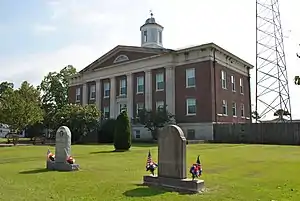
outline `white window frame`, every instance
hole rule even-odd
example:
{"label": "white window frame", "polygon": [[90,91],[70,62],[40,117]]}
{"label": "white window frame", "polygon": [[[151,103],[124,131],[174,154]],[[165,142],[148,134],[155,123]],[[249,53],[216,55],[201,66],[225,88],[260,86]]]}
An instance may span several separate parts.
{"label": "white window frame", "polygon": [[[196,83],[195,76],[195,68],[188,68],[190,69],[186,69],[186,88],[190,88],[195,87]],[[189,85],[189,79],[194,79],[194,83],[193,85]]]}
{"label": "white window frame", "polygon": [[[222,100],[222,115],[227,116],[228,114],[228,108],[227,101],[226,100]],[[225,108],[225,112],[224,114],[224,110]]]}
{"label": "white window frame", "polygon": [[[108,82],[104,82],[103,86],[104,85],[103,89],[104,87],[103,96],[105,98],[109,98],[110,96],[110,82],[106,81]],[[108,91],[108,95],[105,95],[105,92]]]}
{"label": "white window frame", "polygon": [[231,87],[233,92],[236,92],[235,77],[235,76],[232,75],[231,78]]}
{"label": "white window frame", "polygon": [[[103,107],[103,112],[105,120],[106,119],[108,119],[110,115],[110,109],[107,105],[107,107]],[[107,117],[106,118],[106,113],[108,113]]]}
{"label": "white window frame", "polygon": [[148,34],[147,30],[144,30],[143,33],[143,42],[146,42],[144,43],[148,42],[147,38],[148,40]]}
{"label": "white window frame", "polygon": [[165,105],[164,101],[156,101],[156,110],[158,110],[161,106],[163,108]]}
{"label": "white window frame", "polygon": [[[138,76],[137,79],[137,88],[136,91],[137,89],[137,94],[143,94],[144,92],[144,76]],[[142,91],[139,91],[139,86],[142,86]]]}
{"label": "white window frame", "polygon": [[[194,98],[189,98],[187,99],[186,100],[186,115],[190,116],[195,115],[196,115],[197,111],[196,99]],[[195,111],[194,113],[190,113],[189,111],[189,107],[191,106],[194,106],[195,107]]]}
{"label": "white window frame", "polygon": [[243,103],[241,103],[241,109],[240,107],[241,111],[241,117],[245,117],[245,107]]}
{"label": "white window frame", "polygon": [[158,43],[162,43],[162,31],[160,29],[158,32]]}
{"label": "white window frame", "polygon": [[123,109],[126,109],[126,113],[127,112],[127,108],[128,110],[127,105],[126,103],[122,103],[120,104],[119,105],[119,113],[121,113]]}
{"label": "white window frame", "polygon": [[[127,93],[126,79],[121,79],[119,82],[120,86],[119,87],[119,95],[121,96],[125,96]],[[124,93],[122,93],[122,89],[124,89]]]}
{"label": "white window frame", "polygon": [[82,88],[78,87],[76,89],[76,94],[75,98],[76,100],[74,101],[79,102],[81,101],[81,89]]}
{"label": "white window frame", "polygon": [[[157,73],[155,78],[157,79],[155,79],[156,83],[156,91],[163,91],[164,89],[164,73],[162,72],[158,73]],[[163,88],[157,88],[159,87],[159,83],[163,83]]]}
{"label": "white window frame", "polygon": [[237,117],[237,106],[236,102],[233,102],[232,105],[232,113],[233,117]]}
{"label": "white window frame", "polygon": [[227,74],[223,69],[221,72],[221,84],[223,89],[227,89]]}
{"label": "white window frame", "polygon": [[243,94],[244,94],[244,79],[242,78],[240,78],[240,93]]}
{"label": "white window frame", "polygon": [[90,88],[90,100],[95,100],[96,98],[96,85],[91,85]]}
{"label": "white window frame", "polygon": [[136,105],[136,115],[140,114],[139,113],[139,110],[143,110],[144,108],[144,103],[142,102],[138,103]]}

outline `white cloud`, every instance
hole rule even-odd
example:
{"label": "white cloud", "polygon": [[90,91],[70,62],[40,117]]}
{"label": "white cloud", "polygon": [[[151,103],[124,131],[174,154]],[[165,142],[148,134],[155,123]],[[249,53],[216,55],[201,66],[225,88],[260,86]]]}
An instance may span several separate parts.
{"label": "white cloud", "polygon": [[[249,62],[255,65],[255,3],[251,0],[230,0],[226,1],[218,0],[185,0],[139,0],[123,1],[117,0],[103,1],[91,0],[87,1],[75,0],[55,0],[48,3],[51,14],[49,21],[36,30],[54,31],[54,27],[47,27],[48,23],[54,26],[58,24],[67,29],[75,26],[78,31],[87,30],[84,37],[90,39],[89,43],[82,44],[81,41],[74,41],[71,45],[46,53],[37,53],[16,58],[0,59],[0,66],[8,66],[7,74],[0,77],[17,82],[26,79],[37,84],[47,72],[61,69],[66,65],[71,64],[80,69],[99,57],[104,53],[118,44],[131,45],[140,45],[140,39],[139,28],[149,15],[149,10],[152,9],[157,22],[165,27],[163,38],[165,47],[172,48],[177,48],[190,45],[195,45],[210,42],[214,42]],[[293,75],[300,74],[299,61],[295,56],[296,51],[300,51],[298,44],[300,40],[300,29],[296,21],[300,16],[298,10],[300,2],[296,0],[281,1],[281,16],[285,35],[290,36],[285,41],[285,47],[292,102],[293,117],[300,118],[297,112],[300,108],[296,102],[300,97],[300,86],[293,86]],[[253,78],[252,80],[252,89],[256,88]],[[60,29],[56,30],[58,34]]]}
{"label": "white cloud", "polygon": [[42,25],[38,24],[39,25],[35,25],[34,28],[34,32],[37,34],[46,33],[53,32],[57,30],[57,27],[52,25],[45,25],[47,24]]}

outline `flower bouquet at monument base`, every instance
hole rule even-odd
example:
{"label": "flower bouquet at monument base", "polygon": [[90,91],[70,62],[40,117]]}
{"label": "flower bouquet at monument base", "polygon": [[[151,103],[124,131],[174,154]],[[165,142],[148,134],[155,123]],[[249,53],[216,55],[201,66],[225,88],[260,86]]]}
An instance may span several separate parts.
{"label": "flower bouquet at monument base", "polygon": [[47,160],[49,161],[53,161],[54,163],[55,159],[55,155],[48,149],[47,154]]}
{"label": "flower bouquet at monument base", "polygon": [[200,177],[202,174],[202,167],[199,156],[198,157],[196,163],[192,165],[190,169],[190,173],[192,174],[192,179],[194,180],[196,178]]}
{"label": "flower bouquet at monument base", "polygon": [[71,156],[67,157],[67,161],[66,159],[67,163],[71,164],[75,164],[75,159]]}
{"label": "flower bouquet at monument base", "polygon": [[158,166],[158,164],[154,162],[153,163],[152,157],[150,151],[150,149],[148,154],[146,166],[146,171],[150,171],[151,175],[155,176],[154,175],[154,172],[155,170]]}

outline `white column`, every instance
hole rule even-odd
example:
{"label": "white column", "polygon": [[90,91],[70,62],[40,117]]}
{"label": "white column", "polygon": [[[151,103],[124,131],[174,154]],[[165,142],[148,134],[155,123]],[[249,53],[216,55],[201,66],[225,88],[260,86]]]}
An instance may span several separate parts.
{"label": "white column", "polygon": [[111,77],[110,80],[110,118],[116,118],[116,79],[115,77]]}
{"label": "white column", "polygon": [[126,85],[127,89],[127,107],[128,115],[130,119],[133,118],[133,88],[134,88],[133,86],[132,73],[129,73],[125,76],[127,76],[127,87]]}
{"label": "white column", "polygon": [[152,74],[151,70],[147,70],[146,72],[145,70],[145,84],[144,82],[145,86],[145,109],[148,110],[152,110]]}
{"label": "white column", "polygon": [[166,79],[165,84],[166,82],[166,103],[168,111],[172,114],[175,115],[175,67],[173,66],[167,66],[169,67],[165,67]]}
{"label": "white column", "polygon": [[97,80],[96,81],[96,101],[95,103],[98,109],[101,110],[101,80],[99,79]]}
{"label": "white column", "polygon": [[85,83],[83,84],[82,97],[82,104],[83,106],[87,104],[88,102],[88,96],[87,92],[88,94],[87,83]]}

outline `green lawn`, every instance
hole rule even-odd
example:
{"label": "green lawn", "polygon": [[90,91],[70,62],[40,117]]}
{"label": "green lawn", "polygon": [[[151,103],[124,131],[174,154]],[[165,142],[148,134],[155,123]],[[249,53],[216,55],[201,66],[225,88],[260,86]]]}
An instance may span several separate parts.
{"label": "green lawn", "polygon": [[[283,146],[237,145],[200,144],[196,145],[188,145],[188,157],[187,162],[188,168],[195,160],[199,153],[203,164],[203,176],[207,190],[204,194],[196,195],[185,195],[141,186],[142,176],[149,173],[145,172],[145,165],[148,149],[152,151],[153,158],[157,160],[157,146],[135,145],[130,152],[122,153],[110,153],[113,147],[108,145],[72,146],[72,152],[82,169],[77,172],[51,172],[45,171],[45,163],[47,146],[14,147],[0,148],[1,157],[0,162],[0,200],[26,201],[69,200],[97,200],[104,201],[143,200],[168,201],[187,200],[220,201],[224,200],[245,201],[269,201],[273,200],[280,201],[300,201],[300,180],[299,176],[300,162],[300,147]],[[54,147],[50,148],[54,151]]]}

